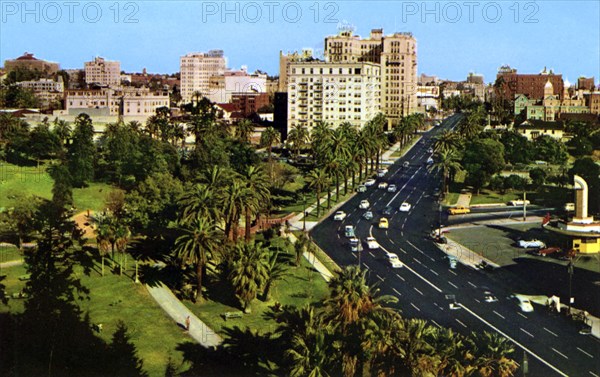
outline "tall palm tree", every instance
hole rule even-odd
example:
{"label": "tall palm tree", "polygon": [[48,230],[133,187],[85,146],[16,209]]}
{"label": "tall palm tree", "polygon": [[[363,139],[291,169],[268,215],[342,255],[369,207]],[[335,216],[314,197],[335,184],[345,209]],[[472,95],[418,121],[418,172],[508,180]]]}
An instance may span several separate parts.
{"label": "tall palm tree", "polygon": [[294,158],[297,158],[301,149],[302,149],[309,143],[310,139],[310,135],[306,126],[299,124],[293,126],[288,135],[287,142],[290,146]]}
{"label": "tall palm tree", "polygon": [[252,206],[257,205],[251,201],[255,200],[248,195],[246,190],[243,186],[239,179],[235,179],[230,185],[226,186],[223,195],[223,201],[222,205],[225,222],[225,239],[229,238],[236,242],[238,235],[238,229],[239,221],[245,208],[248,206]]}
{"label": "tall palm tree", "polygon": [[323,190],[329,188],[329,178],[324,168],[318,168],[311,170],[307,178],[309,183],[309,187],[315,191],[316,197],[317,213],[317,217],[321,216],[320,215],[320,204],[321,194]]}
{"label": "tall palm tree", "polygon": [[179,229],[183,234],[176,239],[174,250],[176,257],[184,263],[195,265],[196,271],[197,287],[194,299],[199,295],[202,299],[202,292],[204,271],[208,262],[212,257],[218,246],[218,232],[214,222],[209,219],[201,217],[195,217],[192,221],[179,225]]}
{"label": "tall palm tree", "polygon": [[182,209],[180,217],[180,222],[184,223],[192,221],[194,218],[201,217],[213,220],[214,222],[218,222],[222,216],[218,197],[214,189],[204,184],[196,184],[184,193],[180,200],[180,205]]}
{"label": "tall palm tree", "polygon": [[427,373],[432,373],[438,367],[434,356],[435,351],[429,340],[435,331],[433,327],[423,320],[414,318],[406,321],[405,326],[406,332],[402,344],[405,354],[405,364],[411,371],[413,375],[423,375]]}
{"label": "tall palm tree", "polygon": [[72,129],[69,123],[64,120],[58,120],[58,118],[57,117],[53,123],[53,131],[57,136],[61,142],[61,145],[64,146],[67,144],[69,138],[70,138],[72,131]]}
{"label": "tall palm tree", "polygon": [[320,121],[315,126],[312,130],[310,135],[311,141],[311,146],[313,157],[317,164],[317,166],[323,166],[326,154],[330,148],[331,142],[333,135],[333,131],[330,126],[330,125],[324,122]]}
{"label": "tall palm tree", "polygon": [[269,301],[271,298],[270,292],[275,282],[284,278],[288,274],[289,266],[289,256],[287,253],[283,253],[276,249],[277,250],[272,250],[269,254],[267,262],[266,276],[264,284],[263,296],[265,301]]}
{"label": "tall palm tree", "polygon": [[373,376],[403,375],[411,373],[408,369],[402,367],[405,356],[404,350],[401,346],[402,340],[405,336],[404,321],[397,312],[379,311],[372,314],[363,326],[363,334],[361,346],[367,356],[367,368]]}
{"label": "tall palm tree", "polygon": [[241,176],[241,179],[246,190],[247,200],[247,204],[244,209],[245,219],[245,240],[249,242],[251,235],[251,216],[260,214],[261,209],[267,208],[270,201],[270,188],[271,184],[267,175],[262,167],[249,166]]}
{"label": "tall palm tree", "polygon": [[268,158],[271,162],[272,147],[280,142],[281,136],[279,132],[272,127],[267,127],[261,135],[260,146],[268,148]]}
{"label": "tall palm tree", "polygon": [[444,151],[445,152],[436,153],[434,156],[434,163],[428,168],[431,172],[436,170],[441,172],[443,177],[443,191],[446,195],[448,193],[449,181],[450,176],[452,176],[463,169],[459,161],[459,158],[457,154],[454,150]]}
{"label": "tall palm tree", "polygon": [[440,153],[447,152],[458,149],[461,143],[460,137],[458,133],[446,130],[444,130],[439,136],[435,137],[435,140],[433,146],[434,151]]}
{"label": "tall palm tree", "polygon": [[480,376],[487,377],[497,376],[502,377],[512,377],[520,365],[509,356],[515,352],[514,346],[505,338],[497,333],[485,332],[482,334],[473,334],[475,347],[475,367]]}
{"label": "tall palm tree", "polygon": [[431,341],[435,349],[435,353],[439,359],[439,363],[436,375],[455,377],[464,377],[469,371],[469,364],[473,361],[474,357],[468,344],[465,338],[461,335],[448,328],[435,328]]}
{"label": "tall palm tree", "polygon": [[236,295],[242,304],[244,312],[251,313],[250,303],[257,297],[259,291],[264,285],[268,277],[269,265],[268,267],[270,250],[261,243],[250,242],[252,243],[241,242],[235,245],[233,260],[233,267],[230,273],[229,278]]}
{"label": "tall palm tree", "polygon": [[244,119],[240,121],[235,125],[235,136],[244,142],[249,142],[252,134],[254,133],[255,127],[254,123],[248,119]]}

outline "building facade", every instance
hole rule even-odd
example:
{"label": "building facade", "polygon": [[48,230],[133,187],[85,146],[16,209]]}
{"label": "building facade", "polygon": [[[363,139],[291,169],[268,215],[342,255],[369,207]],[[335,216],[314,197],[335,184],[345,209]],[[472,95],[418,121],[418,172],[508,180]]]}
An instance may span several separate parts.
{"label": "building facade", "polygon": [[68,90],[65,94],[65,109],[66,115],[75,116],[81,113],[86,113],[91,116],[121,116],[125,118],[130,117],[137,119],[146,119],[150,116],[155,114],[156,110],[161,107],[169,107],[169,97],[168,93],[160,92],[152,92],[146,88],[139,89],[133,88],[114,89],[110,88],[104,88],[95,90]]}
{"label": "building facade", "polygon": [[226,71],[221,75],[213,76],[209,78],[209,90],[207,98],[213,102],[218,103],[227,103],[231,101],[233,93],[266,93],[267,85],[267,75],[262,73],[256,72],[250,75],[244,67],[238,71]]}
{"label": "building facade", "polygon": [[297,125],[304,125],[310,130],[320,122],[326,122],[335,128],[341,124],[347,122],[360,127],[381,112],[381,67],[377,64],[366,62],[326,62],[314,61],[312,62],[298,62],[290,63],[288,74],[288,115],[287,124],[288,130]]}
{"label": "building facade", "polygon": [[552,83],[553,90],[552,94],[560,98],[564,90],[564,84],[561,74],[554,74],[552,70],[543,69],[539,74],[518,74],[516,69],[506,66],[501,66],[496,77],[497,81],[496,94],[506,100],[513,101],[518,94],[526,95],[529,99],[535,100],[539,100],[543,98],[545,94],[545,86],[548,81]]}
{"label": "building facade", "polygon": [[4,63],[4,67],[7,73],[11,73],[10,72],[20,68],[25,68],[31,70],[36,70],[43,73],[48,76],[54,74],[58,72],[60,68],[58,63],[51,62],[35,58],[34,54],[25,52],[23,55],[15,59],[7,60]]}
{"label": "building facade", "polygon": [[23,88],[31,90],[40,101],[40,107],[44,109],[50,108],[54,104],[61,101],[64,93],[64,83],[62,78],[59,74],[57,81],[49,79],[43,79],[28,81],[18,82],[17,85]]}
{"label": "building facade", "polygon": [[85,82],[89,85],[95,84],[95,85],[111,87],[118,87],[121,83],[121,75],[120,62],[106,60],[101,57],[96,57],[93,61],[84,63],[85,77]]}
{"label": "building facade", "polygon": [[180,64],[181,96],[184,103],[190,103],[195,93],[200,93],[201,96],[208,96],[210,92],[210,83],[211,77],[224,75],[226,68],[226,59],[222,50],[211,50],[206,53],[190,53],[180,58]]}
{"label": "building facade", "polygon": [[544,94],[542,99],[531,99],[523,94],[518,94],[514,103],[514,108],[515,114],[519,114],[524,111],[527,120],[539,120],[549,122],[557,120],[564,114],[585,114],[590,113],[590,108],[586,106],[584,98],[571,97],[569,93],[569,88],[565,87],[562,98],[555,94],[552,82],[548,79],[544,87]]}

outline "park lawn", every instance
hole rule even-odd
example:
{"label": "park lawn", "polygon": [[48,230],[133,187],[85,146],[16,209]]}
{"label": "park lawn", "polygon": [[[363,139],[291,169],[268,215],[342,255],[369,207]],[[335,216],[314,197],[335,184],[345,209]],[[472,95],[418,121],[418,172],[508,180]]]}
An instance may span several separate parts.
{"label": "park lawn", "polygon": [[272,320],[265,318],[264,314],[269,311],[269,307],[277,302],[283,305],[290,305],[301,307],[307,304],[316,302],[324,298],[328,293],[327,284],[320,274],[314,270],[306,260],[302,259],[301,265],[297,267],[293,266],[289,267],[289,274],[282,280],[277,281],[271,291],[271,300],[267,302],[256,299],[251,305],[251,313],[245,314],[240,318],[226,320],[221,316],[225,313],[241,311],[241,307],[228,291],[220,285],[215,285],[209,288],[208,298],[195,304],[189,301],[183,301],[186,306],[212,329],[220,335],[224,337],[227,328],[238,326],[243,329],[248,327],[261,333],[273,332],[278,325]]}
{"label": "park lawn", "polygon": [[449,206],[453,206],[457,203],[460,193],[450,192],[445,196],[443,203],[443,205]]}
{"label": "park lawn", "polygon": [[[78,268],[77,273],[83,285],[90,289],[89,300],[79,300],[80,307],[84,312],[89,312],[90,321],[95,324],[103,324],[103,330],[99,335],[105,342],[110,342],[118,321],[123,321],[126,325],[132,342],[137,350],[137,354],[143,361],[143,367],[150,377],[163,377],[169,356],[178,367],[183,361],[183,355],[177,349],[178,345],[187,342],[193,342],[160,307],[149,294],[144,285],[134,283],[130,276],[109,273],[107,267],[105,277],[99,275],[99,266],[96,266],[96,271],[92,271],[89,277],[83,273],[82,269]],[[0,275],[7,275],[6,279],[2,281],[6,288],[7,293],[19,292],[25,286],[25,282],[17,279],[27,272],[24,265],[1,269]],[[8,306],[0,303],[0,312],[7,312],[18,313],[23,311],[24,300],[16,299],[11,299]],[[129,270],[128,275],[133,273]]]}
{"label": "park lawn", "polygon": [[0,263],[22,260],[23,259],[23,255],[21,251],[15,246],[10,245],[3,245],[1,246],[0,247]]}
{"label": "park lawn", "polygon": [[[46,171],[47,165],[33,166],[18,166],[4,162],[0,162],[0,208],[11,207],[13,198],[20,195],[34,195],[47,199],[51,199],[52,193],[53,180]],[[83,211],[89,209],[98,211],[103,209],[106,195],[111,189],[111,185],[104,183],[90,183],[88,187],[73,189],[73,195],[74,205],[78,211]]]}
{"label": "park lawn", "polygon": [[396,149],[391,155],[392,158],[398,158],[404,156],[405,153],[420,140],[421,136],[413,135],[411,139],[404,145],[404,147]]}
{"label": "park lawn", "polygon": [[[472,205],[483,204],[494,204],[496,203],[505,204],[512,200],[523,200],[523,192],[507,192],[503,194],[492,191],[486,189],[482,189],[478,195],[473,193],[470,204]],[[529,192],[527,193],[528,201],[530,198]]]}

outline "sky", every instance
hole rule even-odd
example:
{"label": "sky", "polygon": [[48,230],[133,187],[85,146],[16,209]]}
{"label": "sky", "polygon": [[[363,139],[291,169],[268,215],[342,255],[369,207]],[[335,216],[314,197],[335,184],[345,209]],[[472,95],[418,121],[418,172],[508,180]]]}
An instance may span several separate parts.
{"label": "sky", "polygon": [[179,72],[179,57],[191,52],[203,52],[213,49],[223,49],[230,68],[239,69],[243,64],[251,71],[259,69],[271,75],[278,75],[279,53],[311,48],[322,57],[324,37],[337,34],[340,29],[350,27],[360,36],[367,37],[373,28],[383,28],[386,35],[395,32],[412,32],[417,40],[418,72],[453,80],[464,80],[469,72],[483,74],[485,82],[493,82],[499,67],[507,64],[521,73],[538,73],[545,67],[552,69],[574,84],[580,76],[600,78],[600,1],[467,1],[280,1],[276,0],[242,1],[101,1],[12,1],[0,0],[0,62],[15,58],[27,51],[42,59],[58,62],[64,69],[83,68],[83,63],[97,56],[120,61],[122,70],[129,72],[170,73]]}

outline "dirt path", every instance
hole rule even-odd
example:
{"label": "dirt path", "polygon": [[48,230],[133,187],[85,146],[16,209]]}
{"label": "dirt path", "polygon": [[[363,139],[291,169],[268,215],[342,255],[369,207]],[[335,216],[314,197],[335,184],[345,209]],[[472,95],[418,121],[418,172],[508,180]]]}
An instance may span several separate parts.
{"label": "dirt path", "polygon": [[83,238],[94,238],[95,236],[93,227],[89,216],[93,215],[93,211],[85,211],[75,215],[72,219],[76,222],[77,226],[84,231]]}

